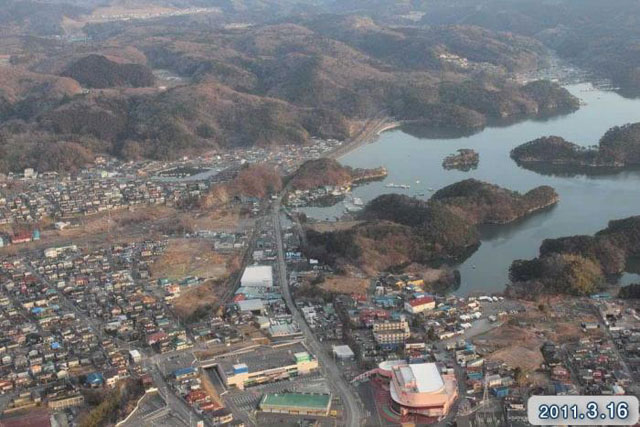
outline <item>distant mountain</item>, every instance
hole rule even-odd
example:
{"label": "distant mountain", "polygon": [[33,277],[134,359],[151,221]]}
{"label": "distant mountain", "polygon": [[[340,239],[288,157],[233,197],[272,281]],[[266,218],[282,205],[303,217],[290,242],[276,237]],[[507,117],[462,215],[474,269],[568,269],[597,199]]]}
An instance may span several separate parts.
{"label": "distant mountain", "polygon": [[90,12],[91,9],[86,2],[79,2],[75,5],[70,2],[57,1],[5,0],[0,5],[0,29],[2,29],[5,37],[9,34],[31,36],[45,36],[64,35],[64,30],[62,24],[65,17],[72,18],[77,18],[82,15]]}
{"label": "distant mountain", "polygon": [[422,25],[434,25],[453,24],[476,25],[496,31],[504,31],[536,38],[565,58],[588,70],[613,80],[615,84],[623,87],[623,93],[635,96],[640,93],[640,64],[637,41],[640,36],[640,9],[636,0],[619,0],[612,2],[604,2],[600,0],[583,0],[579,1],[567,0],[491,0],[480,3],[469,0],[456,0],[450,1],[428,0],[423,3],[428,11],[422,18]]}
{"label": "distant mountain", "polygon": [[[366,17],[325,15],[307,12],[295,17],[279,17],[269,24],[222,27],[207,22],[201,16],[106,23],[85,27],[94,40],[91,44],[68,42],[62,39],[20,39],[9,44],[16,52],[10,62],[41,76],[67,76],[92,91],[46,103],[20,100],[5,105],[5,117],[19,118],[20,123],[0,123],[7,153],[24,151],[20,145],[36,134],[52,139],[76,140],[89,154],[103,152],[126,158],[169,159],[213,149],[284,144],[311,144],[312,137],[347,139],[370,118],[385,115],[422,127],[451,129],[472,132],[483,128],[489,121],[565,113],[577,108],[577,100],[564,89],[553,83],[531,83],[522,87],[509,78],[512,71],[535,68],[546,60],[546,49],[532,39],[466,26],[416,28],[387,26]],[[152,69],[162,69],[174,76],[156,84]],[[12,164],[16,169],[24,167],[29,158]]]}

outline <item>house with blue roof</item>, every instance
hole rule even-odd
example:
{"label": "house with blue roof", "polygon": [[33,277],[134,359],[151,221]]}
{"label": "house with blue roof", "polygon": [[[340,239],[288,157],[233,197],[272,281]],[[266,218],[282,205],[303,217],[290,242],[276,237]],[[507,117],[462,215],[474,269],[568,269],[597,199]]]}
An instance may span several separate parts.
{"label": "house with blue roof", "polygon": [[184,367],[186,368],[181,368],[174,371],[173,374],[177,381],[180,381],[197,376],[197,372],[196,368],[192,367]]}
{"label": "house with blue roof", "polygon": [[103,385],[104,383],[104,379],[101,373],[95,372],[88,374],[85,380],[85,384],[92,387],[99,387]]}

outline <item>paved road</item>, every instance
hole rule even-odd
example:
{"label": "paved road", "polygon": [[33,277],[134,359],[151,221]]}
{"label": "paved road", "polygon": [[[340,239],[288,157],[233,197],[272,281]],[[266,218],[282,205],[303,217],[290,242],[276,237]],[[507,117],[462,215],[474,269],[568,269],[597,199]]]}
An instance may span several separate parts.
{"label": "paved road", "polygon": [[191,425],[197,421],[200,420],[204,421],[205,425],[210,426],[212,425],[211,421],[207,418],[203,418],[195,412],[195,410],[178,397],[175,393],[169,386],[166,381],[162,372],[157,364],[152,362],[150,359],[145,359],[145,365],[152,376],[152,377],[160,395],[164,399],[171,411],[179,417],[182,421]]}
{"label": "paved road", "polygon": [[277,270],[283,297],[293,317],[300,327],[306,339],[306,342],[311,351],[315,354],[319,361],[329,382],[339,394],[343,403],[346,422],[346,425],[350,427],[359,427],[362,423],[364,419],[363,409],[359,403],[354,391],[340,374],[340,370],[333,359],[326,352],[309,327],[292,299],[287,278],[280,219],[280,199],[274,201],[272,208],[273,210],[273,222],[275,231],[278,256]]}

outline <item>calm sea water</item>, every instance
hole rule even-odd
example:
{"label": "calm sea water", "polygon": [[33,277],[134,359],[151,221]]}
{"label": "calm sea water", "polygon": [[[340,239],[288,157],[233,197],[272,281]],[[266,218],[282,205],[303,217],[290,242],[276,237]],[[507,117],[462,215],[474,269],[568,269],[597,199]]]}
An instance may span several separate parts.
{"label": "calm sea water", "polygon": [[[640,171],[630,171],[592,176],[581,174],[570,176],[545,175],[521,168],[510,159],[509,153],[512,148],[530,140],[547,135],[558,135],[578,144],[587,146],[596,144],[605,131],[616,125],[640,121],[640,100],[626,99],[614,93],[595,90],[588,83],[566,87],[586,103],[578,112],[544,121],[532,120],[504,127],[493,127],[471,136],[455,138],[429,139],[419,138],[399,130],[384,132],[376,142],[366,145],[344,156],[340,161],[345,165],[368,168],[385,165],[390,174],[385,180],[356,188],[353,193],[366,202],[381,194],[397,192],[426,199],[430,198],[429,188],[437,189],[467,178],[474,178],[522,192],[540,185],[549,185],[555,188],[561,198],[558,205],[509,225],[482,227],[482,245],[472,256],[459,266],[462,277],[462,283],[457,293],[463,295],[471,293],[502,291],[508,280],[508,269],[513,259],[534,258],[543,239],[578,234],[591,234],[607,226],[609,220],[640,214]],[[481,155],[478,169],[466,172],[444,170],[441,165],[443,158],[460,148],[472,148]],[[318,219],[332,218],[342,213],[343,204],[328,208],[308,208],[304,210],[308,215]],[[627,273],[620,279],[620,283],[638,282],[640,278],[637,274]],[[412,185],[408,190],[385,188],[388,183]]]}

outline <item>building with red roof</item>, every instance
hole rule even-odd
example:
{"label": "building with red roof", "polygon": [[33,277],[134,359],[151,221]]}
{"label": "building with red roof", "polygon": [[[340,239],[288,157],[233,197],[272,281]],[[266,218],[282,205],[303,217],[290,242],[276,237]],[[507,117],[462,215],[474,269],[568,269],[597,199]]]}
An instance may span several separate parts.
{"label": "building with red roof", "polygon": [[426,296],[418,298],[405,302],[405,310],[412,314],[417,314],[423,312],[427,310],[431,310],[435,308],[435,299],[430,296]]}

